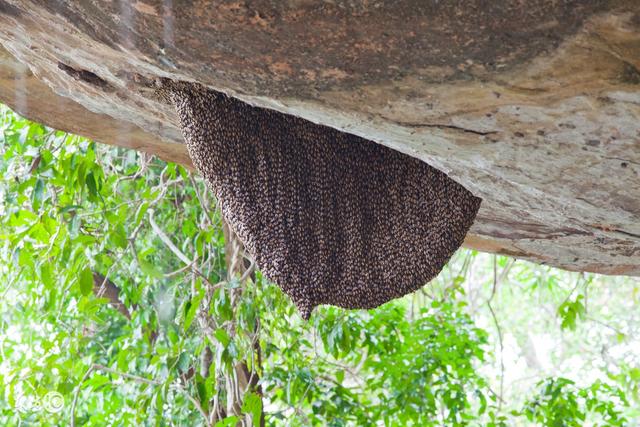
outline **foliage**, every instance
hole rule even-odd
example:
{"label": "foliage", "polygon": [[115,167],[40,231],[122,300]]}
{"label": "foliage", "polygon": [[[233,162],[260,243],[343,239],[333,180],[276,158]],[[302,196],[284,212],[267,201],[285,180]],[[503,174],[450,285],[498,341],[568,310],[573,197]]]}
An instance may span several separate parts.
{"label": "foliage", "polygon": [[[501,256],[479,268],[474,251],[461,252],[439,278],[421,292],[370,311],[348,311],[322,306],[307,323],[301,320],[288,298],[256,272],[223,222],[213,200],[200,179],[185,168],[132,151],[107,147],[33,123],[3,108],[0,174],[0,320],[4,333],[0,341],[0,378],[4,386],[0,403],[1,425],[121,425],[230,426],[242,421],[245,425],[410,426],[514,425],[525,422],[567,426],[593,419],[601,425],[623,425],[627,402],[623,390],[637,393],[639,381],[634,360],[608,376],[617,386],[598,381],[579,387],[569,380],[550,378],[539,384],[542,390],[517,410],[506,403],[503,368],[498,383],[489,367],[503,355],[503,332],[494,313],[501,313],[506,296],[498,281],[511,275],[530,293],[539,288],[552,295],[563,330],[578,330],[588,316],[587,292],[590,281],[585,279],[566,296],[552,293],[565,286],[552,270],[534,270]],[[482,290],[490,293],[482,303],[476,296]],[[480,314],[489,306],[492,316]],[[474,268],[477,280],[468,280]]]}
{"label": "foliage", "polygon": [[573,381],[563,378],[545,380],[537,384],[540,388],[539,394],[527,402],[523,412],[530,421],[535,421],[546,426],[564,426],[579,427],[584,425],[588,413],[597,413],[601,419],[593,425],[608,426],[625,426],[628,422],[617,408],[622,404],[627,404],[625,395],[620,390],[597,381],[590,386],[581,389],[576,387]]}

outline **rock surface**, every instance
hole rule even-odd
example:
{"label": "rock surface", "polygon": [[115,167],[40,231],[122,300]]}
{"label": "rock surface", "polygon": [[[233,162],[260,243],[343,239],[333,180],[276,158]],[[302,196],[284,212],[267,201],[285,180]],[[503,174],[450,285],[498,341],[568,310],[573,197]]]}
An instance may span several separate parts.
{"label": "rock surface", "polygon": [[282,111],[368,138],[419,158],[440,169],[485,200],[465,246],[570,269],[640,276],[640,2],[628,0],[537,0],[461,1],[381,0],[328,1],[316,0],[269,0],[208,2],[203,0],[72,1],[0,0],[0,41],[6,50],[0,53],[0,99],[29,118],[100,141],[155,153],[166,159],[188,163],[175,112],[152,96],[148,84],[157,77],[196,81],[256,105]]}

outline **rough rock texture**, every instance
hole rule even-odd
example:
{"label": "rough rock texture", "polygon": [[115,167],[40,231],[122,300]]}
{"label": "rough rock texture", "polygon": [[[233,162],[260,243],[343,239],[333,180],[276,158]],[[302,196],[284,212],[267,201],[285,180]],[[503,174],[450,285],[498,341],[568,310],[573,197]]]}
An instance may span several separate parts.
{"label": "rough rock texture", "polygon": [[463,241],[478,211],[481,201],[453,180],[420,160],[371,141],[290,115],[250,105],[193,83],[164,81],[159,91],[176,106],[190,157],[217,197],[224,217],[239,237],[263,274],[282,288],[293,300],[304,319],[308,319],[317,305],[330,304],[345,308],[372,308],[421,288],[438,274]]}
{"label": "rough rock texture", "polygon": [[640,275],[640,2],[629,0],[532,0],[464,1],[381,0],[327,1],[317,0],[189,1],[183,0],[91,1],[0,0],[0,43],[54,92],[49,92],[33,77],[20,78],[14,62],[3,59],[0,97],[26,115],[110,143],[131,146],[185,160],[176,114],[149,95],[149,81],[157,77],[197,81],[253,104],[292,114],[379,142],[420,159],[441,170],[483,199],[483,204],[465,245],[571,269],[616,274]]}
{"label": "rough rock texture", "polygon": [[184,145],[170,142],[159,138],[153,133],[144,131],[132,122],[117,120],[107,114],[95,113],[69,98],[57,95],[44,83],[33,75],[27,66],[21,63],[4,49],[0,47],[0,100],[13,109],[33,120],[64,131],[89,137],[97,141],[139,150],[154,154],[166,160],[180,163],[190,166],[191,162]]}

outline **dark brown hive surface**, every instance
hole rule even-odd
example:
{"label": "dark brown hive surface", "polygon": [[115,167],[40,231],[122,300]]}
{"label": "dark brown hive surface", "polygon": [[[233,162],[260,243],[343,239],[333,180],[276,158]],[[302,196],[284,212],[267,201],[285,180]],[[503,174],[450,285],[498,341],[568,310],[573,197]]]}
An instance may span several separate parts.
{"label": "dark brown hive surface", "polygon": [[305,320],[319,304],[329,304],[351,309],[372,308],[418,289],[436,276],[462,242],[477,213],[481,200],[441,172],[419,160],[362,138],[275,111],[253,107],[238,100],[196,85],[165,83],[164,94],[176,105],[187,146],[195,166],[203,175],[218,199],[223,215],[240,238],[264,275],[283,289],[292,298]]}

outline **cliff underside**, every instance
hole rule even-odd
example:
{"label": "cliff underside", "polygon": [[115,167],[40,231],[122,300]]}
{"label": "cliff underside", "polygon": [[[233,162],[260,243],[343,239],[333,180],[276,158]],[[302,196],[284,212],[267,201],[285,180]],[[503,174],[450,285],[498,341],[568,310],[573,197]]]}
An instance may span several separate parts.
{"label": "cliff underside", "polygon": [[197,82],[261,107],[275,109],[370,139],[416,157],[441,170],[484,200],[477,218],[465,242],[465,246],[578,271],[640,275],[640,1],[468,0],[464,1],[378,0],[333,1],[303,0],[206,1],[202,0],[72,1],[0,0],[0,100],[30,119],[103,142],[154,153],[167,160],[189,164],[175,111],[155,98],[148,83],[159,77]]}

